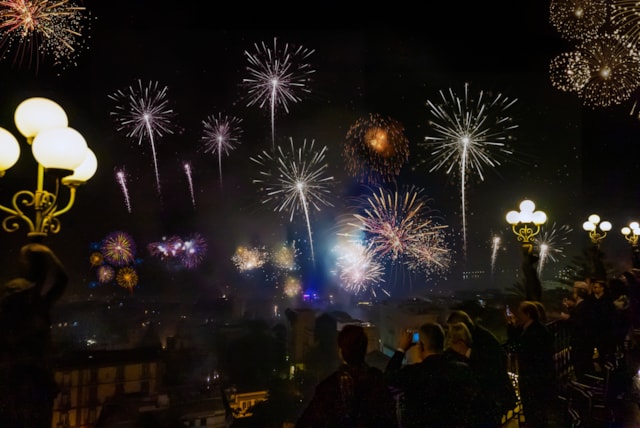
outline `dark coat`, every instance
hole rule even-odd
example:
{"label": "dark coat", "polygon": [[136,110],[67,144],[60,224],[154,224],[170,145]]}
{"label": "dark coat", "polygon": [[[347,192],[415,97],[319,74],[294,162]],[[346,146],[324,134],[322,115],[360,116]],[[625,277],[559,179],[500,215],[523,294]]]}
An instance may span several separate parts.
{"label": "dark coat", "polygon": [[394,428],[398,426],[398,421],[396,413],[396,402],[386,381],[383,374],[379,369],[364,364],[360,366],[343,365],[317,385],[312,399],[295,424],[296,428],[334,427],[339,428]]}
{"label": "dark coat", "polygon": [[431,427],[464,427],[473,426],[475,414],[474,407],[478,391],[477,382],[469,365],[465,362],[448,357],[442,354],[432,355],[426,358],[422,362],[403,366],[404,353],[396,352],[388,363],[385,373],[391,384],[401,390],[403,395],[402,426],[407,428],[416,427],[426,428]]}

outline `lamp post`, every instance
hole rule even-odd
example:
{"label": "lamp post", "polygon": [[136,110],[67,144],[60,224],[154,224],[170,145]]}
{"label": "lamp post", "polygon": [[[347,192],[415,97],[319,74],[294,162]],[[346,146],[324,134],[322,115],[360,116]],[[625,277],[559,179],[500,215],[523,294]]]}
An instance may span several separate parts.
{"label": "lamp post", "polygon": [[625,238],[630,244],[632,248],[632,267],[637,269],[640,268],[640,251],[638,247],[638,240],[640,236],[640,224],[636,221],[629,223],[629,225],[622,228],[621,231]]}
{"label": "lamp post", "polygon": [[606,280],[606,270],[603,263],[603,256],[600,250],[600,244],[612,227],[612,224],[608,221],[602,221],[599,215],[593,214],[588,217],[588,220],[583,223],[583,229],[587,231],[592,245],[591,250],[591,265],[589,274],[592,278],[597,279]]}
{"label": "lamp post", "polygon": [[[15,110],[14,119],[16,127],[25,138],[37,163],[37,178],[35,190],[19,190],[12,197],[10,206],[0,205],[0,210],[8,214],[2,221],[2,228],[7,232],[17,231],[21,224],[26,225],[28,238],[33,241],[41,241],[50,233],[58,233],[61,225],[58,217],[71,209],[75,201],[76,189],[94,175],[97,168],[97,159],[80,133],[68,125],[67,115],[60,105],[47,98],[35,97],[22,101]],[[20,145],[15,137],[7,129],[0,128],[0,177],[5,177],[6,171],[16,164],[20,156]],[[55,178],[55,185],[48,191],[45,187],[45,175]],[[61,203],[61,183],[69,191],[66,203]]]}
{"label": "lamp post", "polygon": [[587,221],[583,223],[583,229],[588,232],[591,243],[595,245],[599,245],[601,240],[605,238],[607,234],[607,232],[611,230],[612,226],[611,222],[605,221],[601,221],[600,217],[596,213],[589,216]]}
{"label": "lamp post", "polygon": [[518,241],[522,243],[523,258],[522,269],[524,274],[526,299],[531,300],[540,301],[541,297],[542,289],[535,265],[539,258],[533,252],[533,239],[540,231],[540,226],[548,220],[545,211],[535,211],[535,203],[530,200],[522,200],[519,206],[520,211],[513,210],[508,212],[506,216],[506,221],[511,225],[513,233],[516,235]]}

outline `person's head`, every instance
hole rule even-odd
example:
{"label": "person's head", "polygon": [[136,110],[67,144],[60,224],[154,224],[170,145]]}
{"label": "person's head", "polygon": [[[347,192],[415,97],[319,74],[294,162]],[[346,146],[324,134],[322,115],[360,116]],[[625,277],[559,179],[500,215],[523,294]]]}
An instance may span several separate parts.
{"label": "person's head", "polygon": [[466,355],[467,350],[472,347],[473,343],[471,333],[465,323],[460,322],[448,324],[448,328],[446,338],[447,347],[463,355]]}
{"label": "person's head", "polygon": [[541,302],[537,301],[533,301],[533,302],[536,307],[538,311],[538,317],[539,321],[544,322],[548,321],[547,320],[546,309],[544,305]]}
{"label": "person's head", "polygon": [[453,310],[448,317],[447,324],[450,325],[456,323],[464,323],[467,327],[467,328],[471,330],[475,324],[471,318],[468,313],[462,310]]}
{"label": "person's head", "polygon": [[605,281],[601,280],[597,280],[592,283],[592,293],[594,297],[598,298],[602,297],[605,293],[606,289],[606,286]]}
{"label": "person's head", "polygon": [[516,314],[516,318],[519,325],[527,325],[534,321],[539,321],[540,317],[540,313],[538,307],[535,302],[531,301],[522,301],[519,306],[518,310]]}
{"label": "person's head", "polygon": [[626,271],[622,273],[620,277],[626,284],[629,287],[636,285],[637,281],[636,277],[633,272],[628,271]]}
{"label": "person's head", "polygon": [[362,364],[364,362],[368,344],[368,338],[362,326],[357,325],[347,324],[338,334],[337,339],[341,357],[345,363],[352,365]]}
{"label": "person's head", "polygon": [[420,339],[418,343],[420,353],[424,357],[431,354],[440,353],[444,350],[444,346],[445,336],[443,328],[439,323],[428,322],[419,327],[419,333]]}
{"label": "person's head", "polygon": [[628,290],[629,288],[627,284],[623,279],[616,277],[609,279],[608,284],[608,288],[610,296],[614,299],[616,299],[621,296],[628,294]]}
{"label": "person's head", "polygon": [[43,281],[47,273],[47,257],[45,253],[40,251],[32,251],[32,245],[26,245],[21,248],[18,266],[20,276],[28,281],[37,282]]}
{"label": "person's head", "polygon": [[589,292],[589,288],[588,284],[584,281],[574,281],[573,288],[573,295],[576,300],[583,300],[588,296]]}

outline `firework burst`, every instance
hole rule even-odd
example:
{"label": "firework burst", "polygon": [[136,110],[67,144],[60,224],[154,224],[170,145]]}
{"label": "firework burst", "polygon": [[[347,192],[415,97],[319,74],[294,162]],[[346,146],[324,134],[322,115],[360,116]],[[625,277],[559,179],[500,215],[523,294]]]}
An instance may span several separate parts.
{"label": "firework burst", "polygon": [[466,256],[467,245],[466,194],[468,183],[468,174],[474,173],[484,182],[484,167],[494,168],[500,165],[498,155],[507,160],[513,151],[507,145],[513,138],[510,133],[517,128],[508,114],[509,109],[517,100],[511,100],[501,94],[492,96],[481,90],[475,100],[469,93],[469,83],[464,85],[464,94],[461,98],[450,88],[447,93],[440,91],[440,104],[428,100],[427,105],[432,118],[429,123],[434,135],[425,137],[425,141],[420,145],[428,150],[427,162],[431,164],[429,171],[445,170],[447,174],[454,174],[459,178],[462,219],[463,249]]}
{"label": "firework burst", "polygon": [[598,31],[606,22],[608,13],[608,3],[604,0],[552,0],[549,7],[550,15],[550,21],[563,38],[572,41],[577,41],[586,40],[596,35]]}
{"label": "firework burst", "polygon": [[104,258],[102,254],[98,251],[95,251],[90,254],[89,258],[89,262],[93,268],[101,265],[104,263]]}
{"label": "firework burst", "polygon": [[295,271],[298,267],[296,261],[296,259],[299,253],[295,245],[295,240],[291,245],[283,244],[272,251],[270,259],[272,264],[279,270],[288,271]]}
{"label": "firework burst", "polygon": [[180,257],[180,259],[185,267],[189,269],[192,269],[198,266],[202,261],[207,250],[207,243],[203,236],[197,233],[195,233],[184,240]]}
{"label": "firework burst", "polygon": [[152,256],[159,257],[162,259],[178,257],[182,250],[184,245],[183,241],[180,237],[176,236],[172,236],[170,237],[163,237],[162,241],[149,243],[147,246],[147,249]]}
{"label": "firework burst", "polygon": [[139,280],[137,272],[131,266],[126,266],[119,269],[116,275],[116,281],[118,285],[129,290],[131,293],[134,287],[138,284],[138,280]]}
{"label": "firework burst", "polygon": [[213,115],[208,116],[203,122],[203,133],[201,140],[205,153],[217,154],[220,184],[222,187],[222,154],[227,155],[236,148],[240,141],[243,131],[240,125],[243,120],[236,117],[223,116],[220,112],[217,117]]}
{"label": "firework burst", "polygon": [[265,204],[273,203],[275,212],[290,211],[290,222],[298,212],[303,214],[306,223],[311,252],[311,259],[315,262],[314,250],[309,210],[313,208],[317,211],[321,211],[321,206],[333,206],[329,198],[334,177],[327,174],[328,165],[325,161],[327,149],[326,145],[316,152],[313,139],[309,145],[305,139],[301,147],[296,147],[290,138],[290,152],[286,152],[278,145],[275,157],[264,150],[260,156],[249,158],[261,167],[260,176],[252,181],[260,186],[265,198],[261,201]]}
{"label": "firework burst", "polygon": [[261,268],[268,260],[268,253],[264,248],[260,247],[248,248],[240,245],[236,250],[232,258],[233,263],[240,272],[245,272]]}
{"label": "firework burst", "polygon": [[348,173],[355,178],[362,182],[374,183],[389,181],[398,175],[403,165],[408,161],[409,153],[409,142],[404,133],[404,127],[396,120],[389,118],[385,118],[378,114],[370,114],[365,118],[360,118],[351,126],[346,135],[346,139],[343,149],[343,156],[345,160]]}
{"label": "firework burst", "polygon": [[542,226],[540,234],[533,239],[539,250],[539,258],[537,268],[539,276],[547,262],[558,262],[560,258],[565,257],[564,250],[566,246],[570,245],[569,236],[573,230],[569,225],[564,225],[558,226],[555,222],[549,227]]}
{"label": "firework burst", "polygon": [[294,297],[300,295],[302,291],[302,287],[299,279],[292,277],[287,277],[284,282],[283,289],[284,294],[288,297]]}
{"label": "firework burst", "polygon": [[0,4],[0,54],[4,59],[13,51],[14,63],[21,65],[26,63],[29,67],[34,64],[37,68],[41,58],[51,57],[54,65],[65,67],[69,64],[75,65],[75,59],[77,55],[84,46],[83,32],[89,29],[91,23],[90,14],[84,7],[77,6],[73,2],[66,0],[2,0]]}
{"label": "firework burst", "polygon": [[602,34],[592,40],[581,43],[577,48],[580,53],[580,57],[589,70],[590,75],[579,94],[585,105],[592,107],[607,107],[621,103],[629,99],[634,90],[640,86],[640,56],[636,48],[629,46],[625,40],[615,35],[607,34]]}
{"label": "firework burst", "polygon": [[290,103],[296,103],[302,100],[300,93],[310,93],[309,85],[310,77],[315,71],[307,61],[314,51],[301,46],[295,47],[286,43],[283,48],[278,47],[276,38],[273,38],[273,47],[266,46],[265,42],[254,44],[254,53],[246,51],[244,53],[249,63],[247,70],[250,76],[243,79],[242,84],[248,88],[248,99],[247,106],[257,105],[261,108],[269,108],[271,119],[271,129],[272,145],[275,149],[275,115],[277,107],[281,107],[288,113]]}
{"label": "firework burst", "polygon": [[380,283],[384,282],[384,266],[375,260],[375,254],[372,248],[372,244],[364,245],[360,242],[352,240],[338,243],[334,248],[334,252],[337,254],[336,261],[336,272],[340,279],[340,283],[345,290],[353,294],[362,294],[369,290],[374,297],[376,296],[376,288]]}
{"label": "firework burst", "polygon": [[637,47],[640,42],[640,3],[636,0],[613,0],[611,3],[610,21],[614,28],[615,34],[620,36],[628,41],[633,46]]}
{"label": "firework burst", "polygon": [[550,79],[553,86],[558,89],[567,92],[580,92],[590,79],[590,72],[588,64],[583,60],[579,51],[562,52],[550,61]]}
{"label": "firework burst", "polygon": [[362,213],[353,214],[355,221],[346,223],[363,234],[366,243],[371,246],[372,254],[377,258],[390,260],[394,264],[403,264],[411,271],[420,271],[427,275],[437,271],[444,272],[450,268],[451,252],[444,239],[444,230],[447,226],[439,224],[436,220],[435,213],[427,204],[432,201],[424,195],[422,189],[410,185],[401,191],[392,191],[380,188],[366,199]]}
{"label": "firework burst", "polygon": [[125,232],[117,231],[110,234],[102,241],[101,248],[101,252],[107,262],[115,266],[124,266],[133,263],[135,259],[136,246],[132,236]]}
{"label": "firework burst", "polygon": [[115,277],[115,271],[111,265],[104,264],[97,267],[96,273],[98,281],[102,284],[106,284],[112,281]]}
{"label": "firework burst", "polygon": [[137,85],[130,86],[125,90],[119,90],[108,97],[116,103],[115,110],[110,113],[118,125],[117,129],[124,132],[128,138],[137,139],[138,145],[142,145],[144,138],[148,139],[151,148],[155,174],[157,191],[160,192],[160,181],[155,141],[157,137],[161,137],[166,134],[173,134],[174,130],[173,120],[175,116],[174,112],[169,106],[167,95],[168,87],[160,87],[158,82],[149,82],[144,86],[141,80],[137,80]]}

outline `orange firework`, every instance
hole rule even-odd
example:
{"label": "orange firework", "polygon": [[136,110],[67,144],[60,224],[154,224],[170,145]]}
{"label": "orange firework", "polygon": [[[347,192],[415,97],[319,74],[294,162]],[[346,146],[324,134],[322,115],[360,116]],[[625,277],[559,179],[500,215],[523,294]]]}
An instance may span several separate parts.
{"label": "orange firework", "polygon": [[131,292],[138,282],[138,276],[136,272],[133,268],[129,267],[124,267],[119,269],[116,278],[117,283],[122,287],[127,289]]}
{"label": "orange firework", "polygon": [[104,262],[104,258],[102,254],[97,251],[90,254],[89,261],[92,267],[96,267],[102,265]]}
{"label": "orange firework", "polygon": [[343,153],[348,173],[355,178],[362,182],[374,183],[391,181],[399,174],[402,167],[408,161],[409,153],[409,143],[404,134],[404,127],[396,120],[389,118],[385,118],[378,114],[369,114],[368,117],[358,119],[347,132]]}
{"label": "orange firework", "polygon": [[14,51],[16,63],[27,61],[30,67],[35,62],[36,68],[41,57],[50,56],[55,66],[65,67],[70,64],[75,64],[75,58],[80,49],[85,47],[82,33],[90,27],[91,21],[90,14],[84,7],[76,5],[69,0],[0,0],[0,50],[5,57],[9,51]]}

